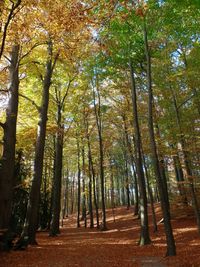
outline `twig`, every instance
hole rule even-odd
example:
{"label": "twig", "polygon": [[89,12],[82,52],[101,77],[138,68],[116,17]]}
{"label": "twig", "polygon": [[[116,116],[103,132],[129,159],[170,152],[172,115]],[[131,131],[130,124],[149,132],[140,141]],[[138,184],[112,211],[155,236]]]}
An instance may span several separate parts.
{"label": "twig", "polygon": [[177,107],[179,109],[184,105],[196,95],[193,94],[182,103]]}
{"label": "twig", "polygon": [[19,96],[20,96],[32,103],[32,105],[34,105],[38,111],[39,113],[41,109],[40,108],[35,102],[36,101],[34,101],[28,97],[20,93]]}
{"label": "twig", "polygon": [[4,130],[5,128],[5,123],[0,122],[0,128],[1,126]]}

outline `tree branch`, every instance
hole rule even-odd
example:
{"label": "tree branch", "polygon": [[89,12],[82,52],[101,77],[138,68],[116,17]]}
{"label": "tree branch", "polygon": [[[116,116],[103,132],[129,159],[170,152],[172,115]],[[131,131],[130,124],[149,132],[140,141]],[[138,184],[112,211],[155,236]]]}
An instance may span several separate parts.
{"label": "tree branch", "polygon": [[19,96],[20,96],[32,103],[32,106],[33,104],[36,108],[39,113],[40,111],[40,107],[34,102],[36,101],[34,101],[28,97],[22,94],[19,94]]}
{"label": "tree branch", "polygon": [[7,93],[10,91],[7,89],[0,89],[0,92]]}
{"label": "tree branch", "polygon": [[58,51],[55,57],[54,62],[53,62],[51,71],[53,72],[54,69],[59,56],[59,51]]}
{"label": "tree branch", "polygon": [[18,0],[16,4],[15,5],[13,1],[10,2],[12,2],[12,6],[6,22],[4,27],[2,40],[0,50],[0,60],[1,58],[4,50],[5,44],[5,42],[6,40],[8,27],[11,21],[14,17],[15,16],[14,11],[18,8],[21,3],[21,0]]}
{"label": "tree branch", "polygon": [[65,93],[61,102],[61,108],[63,108],[64,104],[65,101],[69,91],[70,87],[70,86],[72,82],[75,78],[77,75],[73,75],[75,76],[70,80],[69,80],[67,88]]}
{"label": "tree branch", "polygon": [[32,46],[28,52],[23,55],[20,59],[20,61],[30,54],[34,48],[38,47],[39,46],[45,44],[43,43],[36,43],[36,44]]}
{"label": "tree branch", "polygon": [[36,61],[32,61],[32,62],[35,66],[39,75],[40,78],[43,83],[44,79],[44,78],[37,65],[37,64],[42,65],[40,63]]}
{"label": "tree branch", "polygon": [[5,123],[0,122],[0,128],[1,126],[4,130],[5,128]]}
{"label": "tree branch", "polygon": [[182,103],[176,108],[179,109],[184,105],[196,95],[193,94]]}

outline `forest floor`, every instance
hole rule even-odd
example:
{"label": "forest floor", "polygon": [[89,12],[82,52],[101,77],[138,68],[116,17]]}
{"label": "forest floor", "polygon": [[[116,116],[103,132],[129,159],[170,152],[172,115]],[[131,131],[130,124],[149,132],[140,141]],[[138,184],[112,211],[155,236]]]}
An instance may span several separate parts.
{"label": "forest floor", "polygon": [[[140,227],[139,221],[136,216],[133,216],[133,209],[126,210],[126,206],[114,209],[114,217],[111,209],[107,211],[108,231],[100,231],[95,228],[93,229],[83,227],[76,229],[76,216],[72,215],[64,221],[64,225],[61,229],[61,234],[57,237],[49,237],[47,232],[39,232],[37,235],[38,246],[29,246],[27,250],[21,251],[2,252],[0,255],[0,267],[93,267],[151,267],[164,267],[168,266],[175,267],[200,267],[200,236],[198,235],[194,217],[192,216],[175,216],[172,220],[177,249],[177,256],[171,257],[165,257],[166,249],[164,230],[163,223],[158,224],[158,233],[153,233],[150,215],[150,231],[152,242],[151,244],[143,247],[138,246]],[[157,219],[158,221],[162,218],[159,206],[156,206]]]}

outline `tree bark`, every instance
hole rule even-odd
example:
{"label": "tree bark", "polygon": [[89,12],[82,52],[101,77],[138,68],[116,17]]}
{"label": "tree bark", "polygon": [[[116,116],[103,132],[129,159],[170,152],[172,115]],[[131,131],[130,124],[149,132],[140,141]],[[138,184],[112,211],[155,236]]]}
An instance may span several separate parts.
{"label": "tree bark", "polygon": [[85,180],[86,176],[85,178],[86,173],[85,168],[85,151],[83,146],[82,151],[82,163],[83,161],[82,168],[82,188],[83,192],[82,201],[82,218],[80,219],[84,220],[84,225],[86,229],[87,226],[87,215],[86,200],[86,191]]}
{"label": "tree bark", "polygon": [[1,125],[4,131],[3,142],[4,140],[3,147],[3,154],[0,163],[1,164],[0,169],[0,227],[1,229],[5,228],[9,228],[9,224],[11,216],[12,201],[13,189],[15,183],[14,179],[15,179],[14,175],[15,157],[16,136],[17,118],[18,113],[19,81],[19,48],[20,48],[18,44],[13,45],[11,53],[11,60],[9,70],[10,76],[10,80],[9,97],[8,106],[6,110],[6,119],[5,123]]}
{"label": "tree bark", "polygon": [[68,165],[67,167],[66,176],[64,180],[64,196],[62,214],[62,227],[63,225],[63,221],[65,217],[68,217],[68,186],[69,172]]}
{"label": "tree bark", "polygon": [[43,166],[44,151],[45,145],[46,129],[49,100],[49,91],[51,83],[52,73],[53,69],[52,58],[52,44],[49,40],[48,47],[48,57],[46,67],[46,72],[43,84],[43,88],[42,103],[40,109],[38,128],[35,151],[34,171],[32,184],[30,192],[29,200],[27,210],[26,218],[21,238],[28,236],[29,244],[37,244],[36,239],[36,233],[38,225],[38,210],[39,206],[40,190],[42,178]]}
{"label": "tree bark", "polygon": [[94,108],[95,110],[96,122],[98,131],[99,143],[99,156],[100,160],[99,165],[100,173],[101,191],[101,196],[102,214],[102,223],[101,230],[107,230],[106,221],[106,215],[105,196],[105,187],[104,182],[105,184],[104,169],[104,158],[103,145],[102,128],[102,124],[101,107],[100,94],[98,86],[98,84],[97,83],[97,88],[98,104],[98,108],[96,102],[96,98],[94,88],[93,89]]}
{"label": "tree bark", "polygon": [[133,123],[135,134],[135,148],[136,166],[136,170],[138,178],[139,189],[140,193],[140,218],[141,226],[140,239],[139,244],[141,245],[145,245],[150,243],[151,242],[149,234],[148,216],[147,203],[146,189],[145,180],[142,163],[141,142],[140,130],[139,125],[138,117],[137,102],[136,88],[134,75],[134,71],[133,66],[131,60],[130,62],[130,66],[131,88],[132,101],[133,109]]}
{"label": "tree bark", "polygon": [[92,167],[93,169],[92,163],[90,142],[89,131],[88,118],[86,118],[87,115],[85,114],[84,118],[84,122],[85,126],[86,134],[88,149],[88,156],[89,172],[89,206],[90,222],[90,228],[93,228],[94,226],[93,213],[92,196]]}
{"label": "tree bark", "polygon": [[179,112],[176,98],[171,86],[170,87],[172,94],[174,107],[176,116],[177,124],[180,136],[180,140],[181,148],[183,154],[183,158],[186,172],[187,178],[189,182],[189,188],[191,193],[192,201],[193,206],[197,222],[197,224],[199,235],[200,233],[200,210],[198,202],[195,191],[193,179],[192,174],[191,163],[189,157],[189,153],[186,148],[186,144],[183,132],[181,125],[181,120]]}
{"label": "tree bark", "polygon": [[79,229],[80,225],[80,214],[81,198],[81,175],[80,160],[80,147],[78,137],[77,135],[77,159],[78,175],[78,193],[77,198],[78,196],[77,205],[77,226]]}
{"label": "tree bark", "polygon": [[146,22],[144,19],[144,41],[145,55],[147,63],[147,78],[148,100],[148,124],[149,129],[150,143],[152,155],[154,169],[156,176],[157,183],[161,201],[161,206],[164,219],[164,223],[167,245],[167,250],[166,254],[167,256],[171,256],[176,255],[176,248],[170,219],[170,214],[168,202],[165,189],[163,185],[162,176],[160,170],[159,161],[158,157],[156,144],[155,139],[154,127],[153,122],[153,92],[152,88],[151,67],[151,60],[148,42],[148,39],[146,26]]}
{"label": "tree bark", "polygon": [[62,170],[63,150],[63,137],[64,127],[62,124],[61,107],[62,106],[58,105],[57,116],[57,125],[58,129],[56,135],[56,141],[55,162],[55,173],[53,189],[54,190],[53,197],[52,218],[50,229],[50,236],[54,236],[60,233],[59,224],[60,226],[60,221],[61,201],[61,197],[62,177]]}
{"label": "tree bark", "polygon": [[97,229],[98,227],[99,229],[99,217],[98,204],[96,192],[96,188],[95,173],[92,157],[91,147],[90,145],[90,141],[89,139],[88,147],[89,159],[89,163],[91,167],[92,178],[93,190],[93,195],[94,203],[96,214]]}
{"label": "tree bark", "polygon": [[144,154],[143,150],[142,148],[143,162],[144,168],[146,176],[146,180],[148,192],[150,202],[152,213],[152,221],[154,229],[154,232],[157,232],[158,230],[156,218],[156,215],[154,205],[154,201],[153,196],[152,189],[150,185],[148,170]]}

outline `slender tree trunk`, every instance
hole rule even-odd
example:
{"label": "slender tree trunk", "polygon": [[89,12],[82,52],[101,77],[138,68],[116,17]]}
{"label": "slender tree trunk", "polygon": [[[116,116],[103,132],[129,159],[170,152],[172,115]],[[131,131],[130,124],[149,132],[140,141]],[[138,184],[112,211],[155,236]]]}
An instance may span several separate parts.
{"label": "slender tree trunk", "polygon": [[93,216],[93,212],[92,197],[92,172],[91,167],[92,169],[90,157],[88,154],[89,159],[88,157],[89,163],[89,205],[90,221],[90,228],[93,228],[94,226]]}
{"label": "slender tree trunk", "polygon": [[152,213],[152,221],[154,229],[154,232],[157,232],[158,230],[156,218],[156,215],[154,206],[154,202],[152,190],[151,185],[150,187],[149,176],[147,166],[145,158],[143,151],[142,149],[143,159],[143,161],[146,177],[148,191],[149,197]]}
{"label": "slender tree trunk", "polygon": [[24,227],[21,238],[28,236],[29,242],[31,244],[37,244],[36,239],[36,233],[38,225],[38,210],[39,206],[40,190],[42,178],[43,166],[44,151],[45,145],[46,129],[49,100],[49,89],[50,89],[52,73],[53,69],[52,64],[52,44],[49,40],[48,49],[48,57],[46,67],[46,72],[43,84],[43,89],[42,102],[39,115],[40,117],[38,125],[38,130],[36,143],[35,152],[34,171],[32,184],[30,192],[29,200],[28,204],[26,217]]}
{"label": "slender tree trunk", "polygon": [[121,200],[120,195],[120,183],[119,179],[120,181],[119,176],[117,176],[117,180],[116,184],[117,194],[116,193],[117,197],[117,202],[116,200],[117,204],[116,202],[117,206],[118,206],[122,205],[121,204],[120,198]]}
{"label": "slender tree trunk", "polygon": [[[125,188],[125,184],[124,173],[123,174],[121,177],[121,197],[122,205],[125,206],[126,204]],[[124,172],[124,168],[123,171]]]}
{"label": "slender tree trunk", "polygon": [[101,230],[107,230],[106,221],[106,215],[105,196],[105,188],[104,165],[104,159],[103,146],[102,127],[101,105],[100,96],[100,95],[98,86],[97,84],[98,103],[98,108],[96,102],[96,98],[94,88],[93,89],[94,108],[95,110],[96,122],[98,130],[99,143],[99,147],[100,165],[99,167],[100,171],[101,192],[101,196],[102,214],[102,223]]}
{"label": "slender tree trunk", "polygon": [[[170,211],[170,206],[168,193],[168,189],[166,173],[164,158],[161,152],[159,150],[158,156],[160,172],[162,177],[163,187],[165,191],[165,195],[167,200],[168,208]],[[154,123],[155,127],[155,133],[158,138],[159,141],[161,137],[159,127],[157,122]],[[155,116],[155,121],[156,119],[156,114]],[[154,107],[154,102],[153,105]]]}
{"label": "slender tree trunk", "polygon": [[173,91],[171,87],[170,87],[172,94],[173,100],[176,116],[177,123],[179,131],[180,137],[180,142],[183,155],[183,158],[186,172],[188,180],[189,180],[189,187],[191,194],[192,198],[192,202],[195,214],[196,217],[198,230],[198,231],[200,235],[200,210],[198,202],[195,191],[194,184],[192,176],[193,175],[192,172],[191,165],[189,157],[189,154],[186,148],[186,144],[184,136],[181,125],[181,120],[177,104],[176,98]]}
{"label": "slender tree trunk", "polygon": [[48,197],[47,188],[48,172],[48,163],[46,159],[45,163],[44,172],[43,187],[44,201],[43,199],[42,210],[41,220],[40,224],[42,229],[46,229],[48,224]]}
{"label": "slender tree trunk", "polygon": [[89,163],[91,167],[92,178],[93,188],[93,195],[94,203],[96,214],[97,228],[99,228],[99,218],[98,203],[96,193],[96,188],[95,173],[92,157],[91,147],[90,144],[90,140],[89,140],[88,144],[88,148],[89,152],[88,150],[89,156]]}
{"label": "slender tree trunk", "polygon": [[91,162],[92,169],[92,173],[93,189],[93,195],[95,208],[96,214],[96,218],[97,228],[101,227],[100,226],[99,223],[99,211],[98,202],[98,198],[96,192],[96,187],[95,174],[92,160]]}
{"label": "slender tree trunk", "polygon": [[162,176],[161,175],[157,150],[155,139],[153,120],[153,92],[152,88],[151,69],[151,61],[149,48],[148,43],[147,31],[146,26],[146,21],[144,21],[144,38],[145,54],[147,62],[147,77],[148,99],[148,118],[150,142],[153,162],[154,169],[156,176],[159,191],[161,202],[161,206],[164,219],[164,223],[167,245],[167,250],[166,254],[167,256],[171,256],[176,255],[176,249],[172,228],[170,218],[170,214],[168,202],[168,198],[166,196],[166,192],[164,187],[163,186]]}
{"label": "slender tree trunk", "polygon": [[[128,160],[127,158],[128,158],[127,154],[129,153],[129,156],[132,167],[133,167],[134,163],[133,164],[134,160],[133,157],[131,144],[129,140],[128,131],[126,123],[126,118],[124,114],[123,118],[124,124],[124,129],[126,142],[126,146],[128,150],[125,156],[126,156],[126,170],[127,179],[128,179]],[[129,187],[128,180],[127,181],[127,187],[128,185],[127,191],[128,203],[127,207],[129,210],[130,204]],[[136,188],[136,192],[138,195],[138,192]],[[136,182],[136,187],[137,185],[137,180]],[[134,211],[138,212],[137,210]]]}
{"label": "slender tree trunk", "polygon": [[57,120],[57,125],[58,129],[56,135],[56,141],[55,162],[55,176],[53,188],[54,191],[53,196],[53,202],[52,217],[50,229],[50,236],[55,236],[60,233],[59,224],[60,226],[60,221],[61,201],[61,197],[62,177],[62,170],[63,150],[63,137],[64,127],[61,122],[62,118],[61,113],[61,108],[59,104],[57,108],[58,108],[57,113],[58,111]]}
{"label": "slender tree trunk", "polygon": [[82,203],[82,220],[84,220],[84,225],[86,229],[87,226],[87,215],[86,200],[86,191],[85,180],[86,176],[85,178],[86,173],[85,168],[85,151],[83,146],[82,151],[82,159],[83,165],[82,163],[83,168],[82,175],[82,188],[83,192]]}
{"label": "slender tree trunk", "polygon": [[74,210],[74,189],[75,179],[75,175],[73,175],[71,186],[71,214],[73,214]]}
{"label": "slender tree trunk", "polygon": [[126,189],[127,203],[127,209],[131,208],[130,207],[130,196],[129,181],[129,177],[128,166],[127,155],[125,155],[126,159],[125,160],[125,168],[126,182],[125,180],[126,184]]}
{"label": "slender tree trunk", "polygon": [[68,184],[69,174],[69,170],[67,166],[66,178],[65,176],[64,183],[64,200],[62,214],[62,227],[63,225],[63,221],[65,217],[68,217],[68,211],[67,207],[68,203]]}
{"label": "slender tree trunk", "polygon": [[[196,108],[198,113],[199,116],[200,114],[200,94],[199,90],[198,90],[193,86],[191,86],[192,92],[193,92],[194,102]],[[186,73],[187,71],[188,73],[188,63],[186,53],[186,51],[182,50],[183,57],[183,61]]]}
{"label": "slender tree trunk", "polygon": [[77,165],[78,169],[78,193],[77,198],[78,196],[77,205],[77,226],[79,229],[80,225],[80,214],[81,198],[81,175],[80,160],[80,147],[78,137],[77,138],[77,163],[78,167]]}
{"label": "slender tree trunk", "polygon": [[136,166],[136,170],[138,178],[139,187],[140,195],[140,215],[141,229],[139,245],[145,245],[150,243],[151,242],[149,234],[148,216],[147,203],[146,189],[145,180],[142,163],[141,144],[141,137],[140,133],[138,117],[137,102],[136,88],[134,75],[134,71],[133,67],[132,62],[130,62],[130,66],[131,86],[132,103],[133,107],[133,123],[135,134],[135,148]]}
{"label": "slender tree trunk", "polygon": [[134,214],[135,216],[139,214],[139,199],[138,184],[137,177],[134,165],[132,164],[134,178],[134,182],[135,198],[135,203]]}
{"label": "slender tree trunk", "polygon": [[93,213],[92,196],[92,161],[91,154],[90,141],[89,132],[88,117],[87,119],[85,114],[84,118],[84,122],[85,126],[86,134],[88,149],[88,156],[89,172],[89,206],[90,222],[90,228],[93,228],[94,226]]}
{"label": "slender tree trunk", "polygon": [[113,210],[115,207],[115,203],[114,188],[114,182],[113,171],[112,160],[110,157],[110,180],[111,194],[111,206]]}
{"label": "slender tree trunk", "polygon": [[12,203],[13,189],[15,182],[14,172],[15,162],[15,156],[16,134],[17,121],[18,109],[18,101],[19,79],[19,45],[15,44],[12,48],[11,54],[11,58],[9,70],[10,76],[10,80],[9,97],[8,106],[6,110],[6,119],[5,123],[0,125],[3,127],[4,132],[3,141],[4,141],[3,146],[3,153],[2,157],[0,161],[0,220],[0,229],[6,228],[8,230],[11,216]]}
{"label": "slender tree trunk", "polygon": [[183,204],[188,204],[188,202],[185,189],[184,182],[184,177],[183,172],[180,161],[178,154],[173,156],[173,160],[175,172],[176,179],[178,184],[178,189],[183,199],[181,200],[183,200]]}

